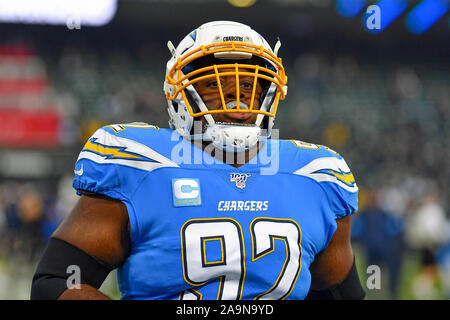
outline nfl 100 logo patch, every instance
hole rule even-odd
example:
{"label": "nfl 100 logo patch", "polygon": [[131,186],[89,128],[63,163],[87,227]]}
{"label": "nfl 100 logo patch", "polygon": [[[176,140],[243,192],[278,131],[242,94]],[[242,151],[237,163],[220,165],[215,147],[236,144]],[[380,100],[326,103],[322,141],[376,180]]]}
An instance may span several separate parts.
{"label": "nfl 100 logo patch", "polygon": [[251,176],[251,174],[247,173],[231,173],[230,176],[230,182],[235,182],[236,186],[237,187],[241,189],[245,188],[246,186],[246,184],[247,178]]}

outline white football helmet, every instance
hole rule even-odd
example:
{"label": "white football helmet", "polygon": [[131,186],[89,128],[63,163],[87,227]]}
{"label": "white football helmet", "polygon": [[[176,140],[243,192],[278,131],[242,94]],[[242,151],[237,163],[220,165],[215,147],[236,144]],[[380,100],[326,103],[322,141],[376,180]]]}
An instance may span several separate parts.
{"label": "white football helmet", "polygon": [[[202,25],[187,35],[176,48],[169,40],[168,45],[172,57],[167,63],[164,91],[168,102],[169,122],[170,127],[175,130],[182,136],[189,139],[201,139],[212,142],[217,148],[227,151],[238,152],[252,148],[259,141],[270,137],[271,132],[278,105],[280,99],[284,99],[287,93],[287,79],[281,59],[276,55],[281,44],[277,42],[273,50],[262,36],[248,26],[240,23],[228,21],[214,21]],[[236,101],[230,106],[226,100],[220,85],[217,89],[220,95],[222,108],[210,111],[194,87],[195,82],[208,78],[214,78],[219,82],[221,76],[236,76]],[[212,115],[227,112],[252,113],[257,114],[255,123],[247,124],[216,122]],[[250,76],[254,78],[251,101],[250,106],[239,100],[239,76]],[[264,86],[260,97],[259,108],[254,107],[255,90],[257,81]],[[199,120],[202,115],[206,121],[206,127],[202,126],[200,130],[194,130],[194,119]]]}

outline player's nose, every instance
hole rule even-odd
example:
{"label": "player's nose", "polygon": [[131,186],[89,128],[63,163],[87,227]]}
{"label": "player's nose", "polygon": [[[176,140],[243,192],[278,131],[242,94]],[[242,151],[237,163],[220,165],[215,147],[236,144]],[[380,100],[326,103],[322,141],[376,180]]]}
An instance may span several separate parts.
{"label": "player's nose", "polygon": [[[223,89],[224,93],[224,97],[228,100],[237,100],[237,93],[238,89],[235,81],[231,81],[227,82]],[[239,94],[239,99],[243,100],[246,96],[244,92],[240,91]]]}

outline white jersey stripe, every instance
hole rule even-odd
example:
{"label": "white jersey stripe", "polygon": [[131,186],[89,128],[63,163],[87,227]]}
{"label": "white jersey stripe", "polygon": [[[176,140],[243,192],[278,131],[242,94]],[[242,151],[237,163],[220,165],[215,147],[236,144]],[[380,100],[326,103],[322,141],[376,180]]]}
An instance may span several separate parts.
{"label": "white jersey stripe", "polygon": [[93,152],[85,150],[81,152],[77,160],[84,159],[88,159],[98,163],[102,163],[119,164],[150,171],[163,167],[179,167],[176,163],[153,150],[143,144],[129,139],[118,137],[109,133],[103,129],[99,129],[91,138],[95,138],[95,142],[108,147],[115,148],[123,148],[123,151],[139,155],[154,161],[135,160],[131,159],[116,158],[105,155],[97,154]]}

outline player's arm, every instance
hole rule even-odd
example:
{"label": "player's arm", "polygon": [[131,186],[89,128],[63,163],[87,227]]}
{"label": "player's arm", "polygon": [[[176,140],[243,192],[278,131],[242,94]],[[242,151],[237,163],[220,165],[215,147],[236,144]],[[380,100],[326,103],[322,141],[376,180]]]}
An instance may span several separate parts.
{"label": "player's arm", "polygon": [[[130,245],[129,232],[129,222],[126,207],[122,202],[98,195],[82,195],[78,202],[70,214],[61,224],[51,237],[33,278],[31,293],[31,299],[110,299],[98,290],[109,272],[123,263],[128,255]],[[68,273],[68,266],[78,266],[80,271],[81,284],[79,289],[68,289],[67,284],[72,282],[67,279],[74,273]]]}
{"label": "player's arm", "polygon": [[327,247],[321,252],[316,257],[310,268],[312,279],[310,291],[306,299],[308,300],[321,299],[350,299],[355,300],[364,298],[365,294],[360,282],[355,265],[355,260],[351,244],[351,217],[347,216],[336,221],[338,227]]}

